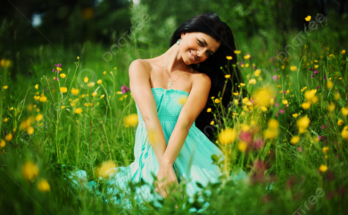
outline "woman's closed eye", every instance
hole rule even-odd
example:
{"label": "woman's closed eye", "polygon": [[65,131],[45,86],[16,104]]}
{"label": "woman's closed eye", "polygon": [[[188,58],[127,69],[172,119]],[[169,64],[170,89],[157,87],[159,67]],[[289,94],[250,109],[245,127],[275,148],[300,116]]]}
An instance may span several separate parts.
{"label": "woman's closed eye", "polygon": [[[199,40],[198,39],[199,45],[203,46],[203,43]],[[208,52],[206,52],[209,58],[209,56],[212,55]]]}

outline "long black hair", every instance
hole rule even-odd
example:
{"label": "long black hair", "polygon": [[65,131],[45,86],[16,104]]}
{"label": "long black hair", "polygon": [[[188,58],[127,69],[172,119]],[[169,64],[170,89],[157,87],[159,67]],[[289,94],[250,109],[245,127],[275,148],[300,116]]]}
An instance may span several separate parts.
{"label": "long black hair", "polygon": [[[233,35],[229,26],[219,18],[216,14],[211,12],[198,15],[190,19],[177,28],[173,34],[170,43],[170,48],[181,36],[181,32],[201,32],[209,35],[214,38],[217,42],[221,42],[219,48],[215,53],[202,63],[189,65],[196,71],[207,74],[211,80],[211,87],[208,100],[205,107],[195,121],[196,125],[208,138],[212,140],[214,132],[216,128],[215,125],[210,125],[210,122],[215,119],[212,113],[215,111],[211,97],[219,98],[218,96],[220,91],[221,101],[225,111],[227,114],[227,108],[233,106],[231,96],[232,92],[232,88],[234,85],[234,92],[239,91],[238,84],[243,82],[243,79],[237,66],[237,56],[234,52],[236,49]],[[223,90],[226,81],[225,74],[222,70],[223,69],[226,73],[231,75],[231,79],[226,84],[225,90]],[[247,92],[243,89],[243,97],[247,96]],[[231,56],[233,60],[228,60],[225,56]],[[207,108],[212,108],[212,112],[207,112]]]}

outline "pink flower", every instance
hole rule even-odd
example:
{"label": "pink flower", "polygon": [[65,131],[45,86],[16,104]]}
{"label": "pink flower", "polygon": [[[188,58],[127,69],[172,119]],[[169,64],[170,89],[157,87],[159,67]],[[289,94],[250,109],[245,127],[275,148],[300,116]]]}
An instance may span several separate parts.
{"label": "pink flower", "polygon": [[275,102],[277,103],[274,104],[277,109],[279,107],[279,103]]}
{"label": "pink flower", "polygon": [[121,85],[121,89],[123,94],[130,90],[125,84],[122,86]]}
{"label": "pink flower", "polygon": [[278,113],[279,112],[275,113],[275,116],[278,117]]}
{"label": "pink flower", "polygon": [[272,78],[274,81],[278,78],[277,75],[274,75]]}
{"label": "pink flower", "polygon": [[257,150],[261,149],[263,145],[263,140],[261,138],[257,139],[255,142],[254,140],[253,148]]}
{"label": "pink flower", "polygon": [[301,147],[297,147],[297,150],[300,152],[302,152],[302,148]]}
{"label": "pink flower", "polygon": [[280,111],[278,111],[282,114],[284,114],[285,110],[284,112],[284,109],[280,109]]}
{"label": "pink flower", "polygon": [[323,125],[322,124],[321,129],[325,129],[325,125]]}

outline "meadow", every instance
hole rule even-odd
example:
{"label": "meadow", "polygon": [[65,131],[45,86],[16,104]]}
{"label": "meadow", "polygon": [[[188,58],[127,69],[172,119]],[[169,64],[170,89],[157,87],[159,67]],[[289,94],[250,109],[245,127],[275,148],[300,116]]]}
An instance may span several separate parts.
{"label": "meadow", "polygon": [[[1,167],[0,190],[0,206],[2,214],[101,214],[190,214],[189,208],[194,207],[198,210],[204,206],[198,199],[199,194],[211,203],[205,214],[344,214],[348,209],[347,203],[348,167],[347,163],[348,119],[347,60],[345,48],[335,41],[323,19],[305,17],[307,22],[315,21],[305,32],[292,32],[287,35],[285,48],[282,44],[266,43],[258,37],[248,40],[236,37],[237,45],[238,66],[246,82],[234,87],[231,101],[234,105],[227,109],[221,106],[219,95],[209,98],[216,106],[215,119],[210,125],[218,128],[214,141],[225,153],[226,159],[221,161],[216,157],[212,158],[224,173],[220,183],[204,187],[191,203],[183,193],[185,182],[164,201],[161,211],[152,204],[138,205],[130,193],[128,197],[134,207],[128,210],[112,204],[107,204],[89,192],[73,188],[70,180],[65,180],[64,173],[73,168],[62,168],[62,164],[87,171],[88,180],[109,177],[105,172],[109,168],[128,165],[134,160],[133,151],[137,122],[135,104],[129,89],[128,66],[136,58],[149,58],[159,55],[167,49],[166,42],[147,44],[135,36],[113,54],[113,48],[87,42],[70,47],[45,45],[24,51],[31,54],[27,68],[30,74],[15,75],[13,59],[1,58],[0,79],[0,123],[1,127],[0,160]],[[234,175],[242,170],[248,174],[245,180],[233,180]],[[242,88],[246,88],[251,96],[242,98],[240,94]],[[104,185],[100,180],[100,191],[105,192]],[[132,185],[133,192],[142,182]],[[204,194],[207,189],[212,195]],[[226,75],[226,82],[232,77]]]}

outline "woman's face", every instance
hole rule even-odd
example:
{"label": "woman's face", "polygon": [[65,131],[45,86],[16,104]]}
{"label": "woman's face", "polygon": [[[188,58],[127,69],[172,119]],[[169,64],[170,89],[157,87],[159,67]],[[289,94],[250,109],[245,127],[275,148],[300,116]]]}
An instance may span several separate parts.
{"label": "woman's face", "polygon": [[181,32],[181,38],[179,46],[181,46],[179,48],[183,60],[187,65],[200,63],[206,60],[207,59],[216,52],[219,47],[221,43],[216,41],[216,40],[207,34],[199,32],[189,32],[185,33]]}

